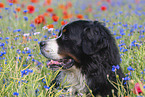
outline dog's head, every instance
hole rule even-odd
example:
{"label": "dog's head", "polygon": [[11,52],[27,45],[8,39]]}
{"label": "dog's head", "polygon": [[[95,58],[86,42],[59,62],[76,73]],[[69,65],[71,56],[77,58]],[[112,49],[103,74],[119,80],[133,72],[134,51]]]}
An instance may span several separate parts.
{"label": "dog's head", "polygon": [[[111,60],[113,59],[111,58],[115,58],[115,54],[118,53],[118,50],[116,46],[115,41],[110,32],[110,31],[99,22],[97,21],[93,21],[80,20],[76,21],[69,23],[61,28],[57,39],[50,39],[45,41],[41,41],[40,44],[40,49],[42,54],[47,58],[54,60],[50,65],[52,67],[59,67],[63,66],[64,70],[65,69],[72,67],[74,65],[74,61],[77,64],[79,64],[86,61],[87,59],[88,61],[90,57],[96,54],[100,54],[102,52],[107,53],[107,51],[110,55],[110,59],[107,60]],[[118,58],[113,60],[116,60],[116,63],[113,64],[118,64],[118,63],[120,59]],[[102,53],[102,59],[104,55]],[[57,63],[58,61],[58,65]]]}

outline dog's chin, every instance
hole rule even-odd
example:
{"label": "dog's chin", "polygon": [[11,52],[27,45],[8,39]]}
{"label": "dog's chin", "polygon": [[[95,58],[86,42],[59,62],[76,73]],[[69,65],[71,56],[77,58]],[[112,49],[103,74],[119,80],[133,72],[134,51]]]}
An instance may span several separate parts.
{"label": "dog's chin", "polygon": [[49,67],[52,69],[58,69],[62,68],[64,70],[71,68],[74,64],[74,60],[71,58],[67,57],[67,58],[60,59],[56,59],[48,60],[47,65]]}

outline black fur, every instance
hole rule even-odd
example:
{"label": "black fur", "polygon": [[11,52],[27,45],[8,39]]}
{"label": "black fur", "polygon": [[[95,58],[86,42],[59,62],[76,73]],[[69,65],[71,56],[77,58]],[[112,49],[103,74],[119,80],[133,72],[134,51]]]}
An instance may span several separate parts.
{"label": "black fur", "polygon": [[[60,30],[60,33],[62,33],[62,36],[56,40],[59,46],[59,50],[58,53],[61,54],[65,53],[66,56],[70,56],[66,54],[68,53],[75,57],[78,60],[75,60],[75,66],[80,69],[82,74],[85,75],[87,83],[87,84],[92,91],[94,95],[100,95],[103,97],[107,97],[105,96],[110,95],[110,97],[112,97],[112,89],[114,89],[115,96],[116,94],[117,96],[117,91],[107,79],[107,75],[109,75],[109,79],[112,81],[116,82],[116,76],[114,72],[112,70],[112,66],[115,65],[119,65],[120,63],[120,56],[115,40],[112,35],[111,33],[104,25],[97,21],[78,20],[70,23],[65,26],[64,27],[64,28]],[[118,71],[117,69],[117,73],[119,76],[119,78],[122,82],[122,78],[124,78],[124,75],[120,67]],[[62,30],[66,29],[65,30],[65,31]]]}
{"label": "black fur", "polygon": [[[117,90],[109,83],[107,79],[107,75],[109,75],[109,79],[112,81],[116,82],[116,78],[115,74],[112,70],[112,66],[115,65],[119,65],[120,63],[120,55],[118,49],[116,45],[115,40],[108,29],[101,24],[100,22],[96,21],[92,21],[78,20],[80,21],[75,21],[71,23],[66,25],[63,29],[66,29],[66,33],[63,33],[62,37],[57,40],[60,49],[64,49],[68,51],[66,52],[72,53],[79,61],[76,65],[78,69],[79,67],[82,73],[82,74],[86,75],[87,83],[90,88],[93,92],[94,95],[100,94],[102,96],[110,95],[111,97],[112,93],[111,90],[114,89],[115,91],[116,96],[117,94]],[[117,73],[119,76],[119,77],[121,81],[123,77],[124,79],[124,75],[122,72],[121,67],[118,71],[117,69]]]}

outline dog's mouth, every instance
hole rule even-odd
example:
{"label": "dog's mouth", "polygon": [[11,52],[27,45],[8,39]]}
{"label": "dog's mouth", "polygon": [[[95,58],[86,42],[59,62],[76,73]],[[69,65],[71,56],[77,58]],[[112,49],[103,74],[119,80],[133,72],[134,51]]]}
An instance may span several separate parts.
{"label": "dog's mouth", "polygon": [[65,59],[53,60],[48,61],[47,66],[49,66],[51,68],[57,69],[62,67],[62,69],[67,69],[71,68],[74,64],[75,61],[71,58],[63,58]]}

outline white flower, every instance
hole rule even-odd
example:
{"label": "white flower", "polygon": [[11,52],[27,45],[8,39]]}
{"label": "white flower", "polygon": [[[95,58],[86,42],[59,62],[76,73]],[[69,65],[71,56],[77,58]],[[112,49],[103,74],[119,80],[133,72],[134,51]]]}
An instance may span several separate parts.
{"label": "white flower", "polygon": [[22,35],[25,36],[25,37],[30,35],[30,33],[26,33]]}
{"label": "white flower", "polygon": [[36,35],[40,34],[40,32],[35,32],[34,35]]}
{"label": "white flower", "polygon": [[45,30],[48,29],[47,26],[43,26],[45,27],[43,27],[41,28]]}
{"label": "white flower", "polygon": [[48,31],[53,31],[55,29],[53,28],[49,28]]}
{"label": "white flower", "polygon": [[45,26],[41,28],[45,30],[48,29],[48,31],[53,31],[55,29],[53,28],[49,28],[49,30],[47,26]]}
{"label": "white flower", "polygon": [[24,48],[24,50],[29,50],[29,47],[25,47],[27,48]]}

